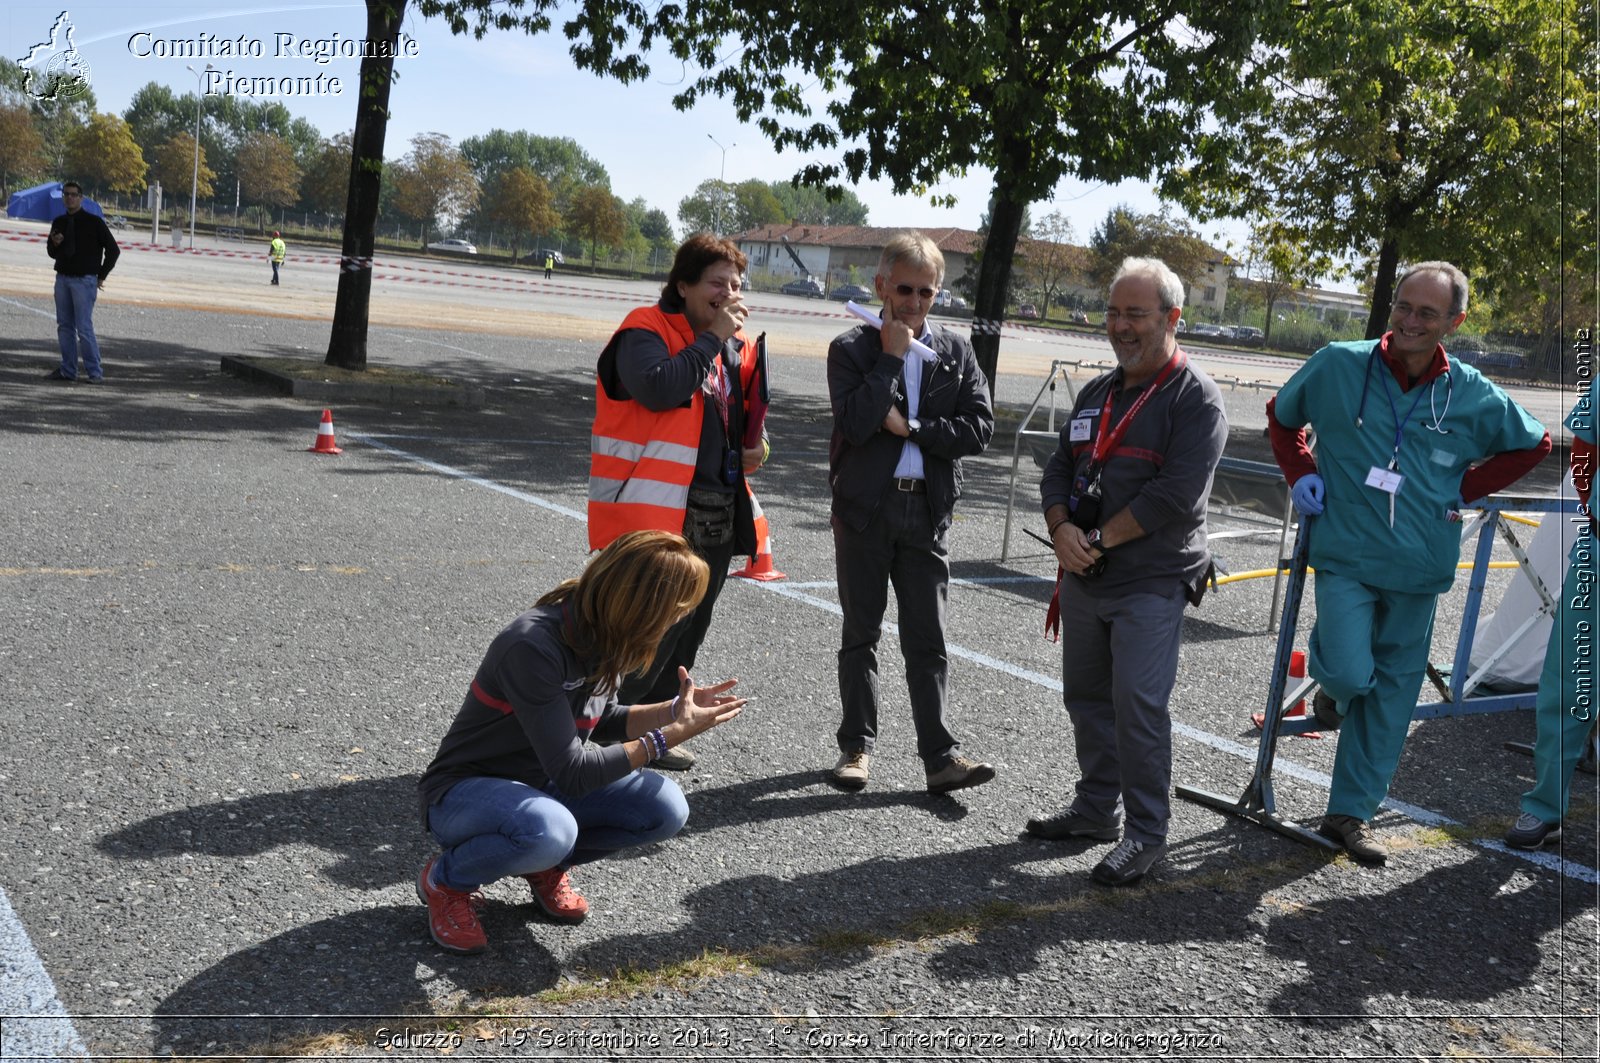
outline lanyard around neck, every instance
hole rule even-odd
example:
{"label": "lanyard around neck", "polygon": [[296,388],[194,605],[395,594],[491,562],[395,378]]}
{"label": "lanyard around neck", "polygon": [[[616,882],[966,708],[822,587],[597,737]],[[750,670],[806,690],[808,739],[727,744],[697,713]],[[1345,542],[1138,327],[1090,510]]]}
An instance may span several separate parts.
{"label": "lanyard around neck", "polygon": [[1131,424],[1146,402],[1159,390],[1169,377],[1182,368],[1186,361],[1184,352],[1179,350],[1171,357],[1158,375],[1144,390],[1119,420],[1115,427],[1107,431],[1116,389],[1108,391],[1101,413],[1101,421],[1091,453],[1091,460],[1094,466],[1100,467],[1123,439]]}

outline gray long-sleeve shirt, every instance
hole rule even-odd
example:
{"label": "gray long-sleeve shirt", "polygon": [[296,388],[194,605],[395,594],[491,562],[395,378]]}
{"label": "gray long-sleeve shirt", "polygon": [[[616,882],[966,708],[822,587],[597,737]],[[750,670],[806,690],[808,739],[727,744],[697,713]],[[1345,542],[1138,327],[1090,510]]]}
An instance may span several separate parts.
{"label": "gray long-sleeve shirt", "polygon": [[625,737],[626,708],[618,705],[615,695],[596,695],[586,679],[585,667],[562,635],[562,606],[540,606],[520,615],[496,636],[477,670],[462,705],[418,785],[424,827],[429,807],[462,778],[482,776],[513,779],[541,789],[552,783],[565,795],[576,797],[625,777],[632,770],[624,744],[598,745],[589,740],[616,741]]}
{"label": "gray long-sleeve shirt", "polygon": [[[1101,523],[1127,508],[1147,534],[1110,550],[1103,574],[1083,581],[1084,589],[1096,597],[1139,590],[1172,595],[1175,582],[1193,589],[1208,566],[1205,516],[1213,475],[1227,439],[1227,421],[1220,393],[1212,380],[1189,362],[1148,399],[1114,451],[1108,457],[1101,475]],[[1112,430],[1146,387],[1123,389],[1120,367],[1096,378],[1082,389],[1043,476],[1040,490],[1043,509],[1068,504],[1075,478],[1088,468],[1108,395],[1112,404],[1108,430]]]}

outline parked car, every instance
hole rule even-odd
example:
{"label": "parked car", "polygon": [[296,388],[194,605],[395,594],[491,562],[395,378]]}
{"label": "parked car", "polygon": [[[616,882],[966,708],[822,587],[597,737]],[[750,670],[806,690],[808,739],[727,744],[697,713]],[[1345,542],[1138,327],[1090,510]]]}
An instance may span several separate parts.
{"label": "parked car", "polygon": [[1478,368],[1486,370],[1496,369],[1505,370],[1524,370],[1527,365],[1527,357],[1520,352],[1504,350],[1486,352],[1477,358],[1476,364]]}
{"label": "parked car", "polygon": [[824,294],[823,284],[812,278],[799,278],[782,285],[779,290],[781,294],[810,298],[822,298]]}
{"label": "parked car", "polygon": [[1203,323],[1195,326],[1191,331],[1194,336],[1203,338],[1224,339],[1231,338],[1231,330],[1219,325],[1207,323]]}
{"label": "parked car", "polygon": [[1259,344],[1264,340],[1263,330],[1254,327],[1241,325],[1233,328],[1233,338],[1239,342]]}
{"label": "parked car", "polygon": [[1023,320],[1038,320],[1040,316],[1036,307],[1032,304],[1028,303],[1018,305],[1017,318]]}
{"label": "parked car", "polygon": [[124,216],[117,214],[106,218],[107,225],[111,228],[119,230],[126,230],[129,224],[127,220]]}
{"label": "parked car", "polygon": [[428,250],[438,252],[469,255],[477,255],[476,246],[465,240],[454,238],[435,241],[426,245]]}
{"label": "parked car", "polygon": [[553,257],[555,265],[564,265],[564,257],[560,252],[553,249],[539,249],[528,253],[519,259],[521,263],[543,268],[547,255]]}
{"label": "parked car", "polygon": [[1073,324],[1084,325],[1089,325],[1090,321],[1088,315],[1083,310],[1073,310],[1070,315],[1070,320]]}
{"label": "parked car", "polygon": [[857,284],[844,284],[834,289],[828,296],[831,300],[842,301],[854,301],[858,303],[870,302],[876,296],[873,290]]}

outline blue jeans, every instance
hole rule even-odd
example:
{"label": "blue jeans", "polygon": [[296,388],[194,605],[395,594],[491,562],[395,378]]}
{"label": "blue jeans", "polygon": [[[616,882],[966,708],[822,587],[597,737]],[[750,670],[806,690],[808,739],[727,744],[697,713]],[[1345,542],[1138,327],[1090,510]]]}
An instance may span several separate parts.
{"label": "blue jeans", "polygon": [[54,288],[59,345],[62,357],[60,371],[62,376],[76,378],[78,358],[81,351],[85,371],[90,379],[99,379],[102,375],[100,353],[93,327],[92,316],[98,290],[98,278],[93,275],[73,277],[57,273]]}
{"label": "blue jeans", "polygon": [[444,849],[434,870],[439,882],[452,889],[468,891],[498,879],[593,861],[622,849],[669,839],[681,829],[689,816],[686,800],[676,783],[655,772],[634,771],[620,780],[573,799],[550,787],[542,791],[515,780],[477,776],[457,782],[428,811],[428,828]]}

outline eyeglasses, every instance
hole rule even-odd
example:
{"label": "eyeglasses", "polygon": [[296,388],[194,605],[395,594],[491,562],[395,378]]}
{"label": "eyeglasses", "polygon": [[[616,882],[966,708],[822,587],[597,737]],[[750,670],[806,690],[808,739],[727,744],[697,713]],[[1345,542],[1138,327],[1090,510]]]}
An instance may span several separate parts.
{"label": "eyeglasses", "polygon": [[1152,316],[1152,311],[1144,309],[1136,309],[1125,311],[1120,311],[1109,308],[1106,312],[1106,320],[1108,324],[1123,319],[1136,324]]}
{"label": "eyeglasses", "polygon": [[935,289],[928,287],[919,288],[906,284],[895,284],[894,291],[902,298],[908,297],[914,294],[923,300],[931,300],[936,294]]}
{"label": "eyeglasses", "polygon": [[80,191],[64,191],[62,197],[81,198],[82,194]]}
{"label": "eyeglasses", "polygon": [[1431,308],[1425,307],[1415,307],[1406,302],[1397,302],[1392,305],[1392,316],[1401,320],[1414,315],[1425,325],[1434,325],[1446,316]]}

